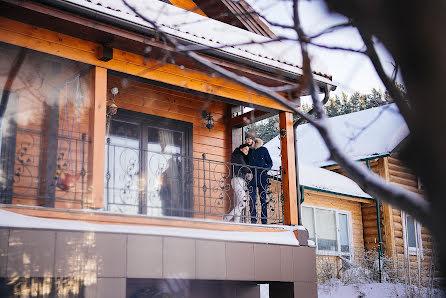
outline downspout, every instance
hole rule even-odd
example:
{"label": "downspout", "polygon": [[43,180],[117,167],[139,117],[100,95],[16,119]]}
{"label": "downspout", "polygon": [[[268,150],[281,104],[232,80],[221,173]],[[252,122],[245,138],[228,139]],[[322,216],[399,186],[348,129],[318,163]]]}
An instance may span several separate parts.
{"label": "downspout", "polygon": [[[380,203],[379,199],[375,199],[374,197],[374,199],[376,203],[377,223],[378,237],[378,251],[379,271],[379,281],[381,284],[382,280],[382,274],[381,263],[381,259],[383,256],[382,241],[382,237],[380,221]],[[370,160],[366,160],[366,164],[367,168],[371,171],[370,162]]]}
{"label": "downspout", "polygon": [[[299,178],[298,152],[297,139],[297,129],[298,125],[302,124],[304,120],[303,118],[299,118],[293,125],[293,133],[295,138],[294,143],[295,158],[296,180],[297,197],[298,219],[298,225],[302,225],[302,214],[301,205],[304,199],[304,189],[300,187]],[[322,101],[321,100],[322,105],[324,105],[328,102],[329,96],[329,92],[330,92],[332,88],[327,83],[325,86],[320,88],[324,90],[324,97]],[[313,108],[307,113],[311,114],[315,113],[314,112]]]}

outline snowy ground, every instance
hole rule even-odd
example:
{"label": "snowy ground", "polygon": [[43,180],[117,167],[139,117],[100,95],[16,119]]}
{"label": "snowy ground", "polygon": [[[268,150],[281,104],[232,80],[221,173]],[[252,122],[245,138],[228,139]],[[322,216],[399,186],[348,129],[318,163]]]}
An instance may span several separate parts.
{"label": "snowy ground", "polygon": [[347,298],[352,297],[356,298],[360,297],[369,298],[400,297],[434,297],[439,298],[446,297],[445,291],[433,290],[431,296],[426,288],[419,291],[416,288],[411,291],[409,288],[405,288],[404,284],[378,283],[369,283],[361,284],[343,285],[339,282],[331,282],[329,281],[323,285],[318,286],[318,297],[323,298],[327,297],[334,298]]}

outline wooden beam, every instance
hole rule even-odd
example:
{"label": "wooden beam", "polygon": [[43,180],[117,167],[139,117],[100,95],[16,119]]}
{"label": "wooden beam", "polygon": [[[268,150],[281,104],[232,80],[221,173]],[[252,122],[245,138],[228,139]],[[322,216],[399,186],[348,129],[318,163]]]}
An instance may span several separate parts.
{"label": "wooden beam", "polygon": [[255,122],[271,117],[273,113],[260,110],[253,110],[245,113],[235,117],[231,118],[230,122],[230,126],[234,128],[240,128],[248,125]]}
{"label": "wooden beam", "polygon": [[170,64],[118,49],[114,50],[114,59],[108,62],[103,62],[97,59],[96,54],[99,44],[87,41],[38,27],[18,22],[0,16],[0,41],[62,57],[140,77],[220,97],[234,100],[234,104],[244,103],[264,107],[270,110],[290,111],[286,107],[265,96],[259,94],[227,79],[213,76],[187,68],[183,68],[174,64]]}
{"label": "wooden beam", "polygon": [[328,193],[323,191],[319,191],[311,189],[304,189],[305,198],[313,196],[321,196],[323,197],[334,198],[349,201],[360,203],[365,203],[367,204],[372,202],[374,202],[369,199],[362,198],[356,197],[344,196],[344,195]]}
{"label": "wooden beam", "polygon": [[90,108],[89,131],[89,138],[91,142],[88,147],[88,170],[87,183],[90,193],[84,205],[91,208],[100,208],[103,206],[104,196],[103,198],[104,190],[105,138],[106,138],[106,107],[107,85],[107,69],[99,67],[95,67],[91,70],[90,77],[91,101]]}
{"label": "wooden beam", "polygon": [[[383,224],[385,237],[384,242],[385,240],[385,252],[388,257],[394,256],[395,252],[395,245],[396,247],[394,236],[394,229],[393,210],[392,206],[387,203],[383,203]],[[389,184],[390,177],[389,168],[388,157],[378,158],[378,163],[379,175]]]}
{"label": "wooden beam", "polygon": [[100,224],[129,225],[167,227],[171,227],[228,231],[263,232],[280,232],[289,231],[285,227],[278,225],[251,225],[220,222],[215,222],[195,220],[191,220],[190,218],[152,217],[138,215],[134,215],[92,212],[87,210],[48,208],[29,206],[5,205],[1,205],[0,209],[34,217],[77,221],[83,221]]}
{"label": "wooden beam", "polygon": [[296,182],[295,154],[293,124],[293,114],[289,112],[280,112],[279,117],[280,131],[284,133],[280,140],[281,142],[281,157],[283,173],[282,174],[283,191],[284,199],[284,223],[287,225],[297,225],[298,223],[297,196],[298,196]]}
{"label": "wooden beam", "polygon": [[168,0],[175,6],[181,8],[185,10],[193,12],[206,17],[208,16],[191,0]]}
{"label": "wooden beam", "polygon": [[[22,2],[18,5],[24,9],[28,9],[43,15],[53,16],[60,19],[71,23],[75,26],[84,27],[95,30],[105,32],[114,36],[122,38],[126,40],[139,43],[144,45],[144,47],[150,46],[154,48],[158,48],[172,53],[175,49],[162,41],[149,39],[144,35],[104,23],[99,23],[95,20],[92,20],[81,16],[63,11],[36,3],[30,2]],[[272,83],[271,86],[287,85],[292,84],[298,84],[299,78],[295,76],[288,77],[288,79],[284,73],[279,73],[278,70],[272,73],[256,69],[236,62],[221,59],[202,53],[198,53],[215,64],[228,68],[235,72],[242,72],[245,76],[249,77],[258,82],[259,77]],[[210,6],[205,3],[200,3],[197,5],[205,5]],[[116,42],[114,41],[110,43],[112,45]],[[194,0],[196,5],[198,0]],[[122,42],[118,41],[120,44],[122,47]],[[217,13],[220,15],[221,11]],[[124,48],[120,49],[129,50]]]}

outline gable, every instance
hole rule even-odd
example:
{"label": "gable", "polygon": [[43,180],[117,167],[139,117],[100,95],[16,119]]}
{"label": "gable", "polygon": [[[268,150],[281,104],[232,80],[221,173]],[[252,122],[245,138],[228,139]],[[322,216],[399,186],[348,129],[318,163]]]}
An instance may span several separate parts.
{"label": "gable", "polygon": [[216,0],[212,1],[206,0],[195,0],[195,2],[203,11],[208,17],[236,27],[241,28],[260,35],[268,37],[273,37],[275,36],[268,26],[259,16],[246,1],[242,0],[237,1],[227,0]]}

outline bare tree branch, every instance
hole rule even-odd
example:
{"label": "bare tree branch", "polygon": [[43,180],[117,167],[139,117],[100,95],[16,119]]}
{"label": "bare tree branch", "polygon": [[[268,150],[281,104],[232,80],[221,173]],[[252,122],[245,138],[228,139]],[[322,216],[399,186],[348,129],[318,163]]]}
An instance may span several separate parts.
{"label": "bare tree branch", "polygon": [[269,88],[256,83],[245,77],[241,77],[225,69],[214,64],[205,58],[192,51],[187,49],[175,39],[165,33],[153,20],[149,20],[125,0],[122,1],[135,13],[154,27],[161,36],[177,50],[197,62],[202,66],[206,67],[225,78],[232,80],[246,87],[272,99],[289,109],[316,127],[324,140],[331,155],[331,159],[335,160],[346,172],[349,177],[353,180],[366,192],[375,197],[383,200],[396,207],[406,210],[415,216],[419,220],[431,226],[429,218],[430,204],[419,196],[409,191],[390,184],[385,184],[383,180],[369,171],[364,167],[349,159],[347,155],[342,152],[335,142],[326,121],[327,116],[324,112],[316,90],[307,47],[309,40],[304,33],[301,27],[298,12],[297,0],[293,0],[294,6],[294,27],[301,42],[301,49],[303,60],[304,79],[308,81],[307,86],[313,101],[316,119],[298,110],[298,106],[286,99]]}
{"label": "bare tree branch", "polygon": [[366,51],[367,56],[369,57],[377,72],[382,81],[390,95],[397,105],[407,124],[411,129],[410,109],[404,96],[395,84],[393,80],[387,76],[375,48],[374,43],[371,36],[363,31],[359,30],[359,32],[367,48]]}
{"label": "bare tree branch", "polygon": [[[0,102],[0,117],[1,119],[4,115],[9,99],[9,94],[10,96],[9,90],[11,90],[12,85],[24,61],[26,56],[27,50],[26,48],[22,48],[17,55],[13,62],[7,78],[4,85],[3,90],[3,91]],[[34,89],[29,89],[32,90]]]}
{"label": "bare tree branch", "polygon": [[[419,220],[425,223],[429,226],[432,226],[429,216],[430,212],[430,204],[425,200],[412,192],[390,184],[386,184],[383,180],[364,167],[349,159],[347,155],[342,152],[335,142],[327,124],[327,119],[317,95],[314,85],[309,57],[305,43],[303,43],[301,49],[304,62],[304,74],[310,77],[308,81],[310,93],[313,101],[313,105],[318,119],[315,126],[324,140],[331,155],[331,159],[336,161],[344,170],[350,178],[354,181],[366,192],[376,198],[381,199],[400,209],[406,210],[413,215]],[[307,39],[300,24],[298,5],[298,0],[294,0],[294,14],[295,28],[301,40]]]}
{"label": "bare tree branch", "polygon": [[[310,40],[315,39],[324,35],[327,34],[331,33],[337,30],[349,27],[352,27],[352,23],[350,22],[346,22],[344,23],[338,24],[331,26],[316,34],[308,37]],[[294,30],[294,27],[293,28]]]}

